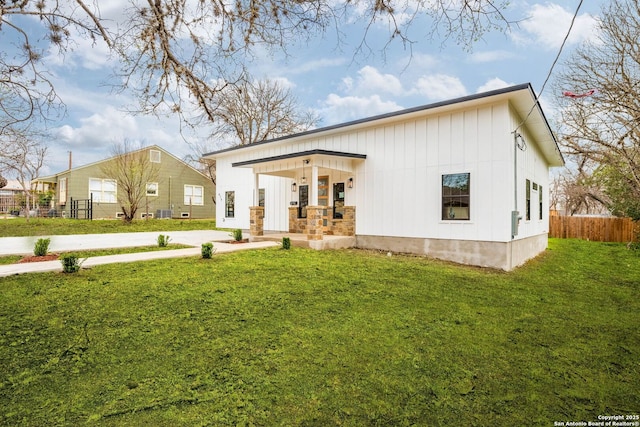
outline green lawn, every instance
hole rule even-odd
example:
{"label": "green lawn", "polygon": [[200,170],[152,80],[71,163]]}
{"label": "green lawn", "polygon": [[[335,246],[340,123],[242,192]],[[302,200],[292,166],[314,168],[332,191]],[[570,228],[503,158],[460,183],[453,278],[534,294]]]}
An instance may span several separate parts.
{"label": "green lawn", "polygon": [[215,220],[189,220],[167,219],[135,220],[131,223],[127,223],[121,220],[80,220],[56,218],[30,218],[27,222],[26,218],[12,218],[6,219],[0,216],[0,237],[17,236],[40,236],[101,233],[114,233],[156,231],[179,231],[213,229],[217,228]]}
{"label": "green lawn", "polygon": [[138,426],[258,425],[351,426],[553,426],[555,421],[597,421],[597,416],[640,413],[640,255],[622,245],[569,240],[551,240],[547,253],[512,273],[461,266],[422,258],[353,250],[328,251],[265,249],[216,255],[210,260],[191,258],[97,267],[74,274],[51,273],[0,278],[0,424],[15,426],[75,425]]}

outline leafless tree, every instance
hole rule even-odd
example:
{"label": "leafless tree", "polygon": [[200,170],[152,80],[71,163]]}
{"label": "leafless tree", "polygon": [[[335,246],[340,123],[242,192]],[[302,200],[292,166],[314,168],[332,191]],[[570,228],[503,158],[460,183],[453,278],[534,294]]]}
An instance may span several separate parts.
{"label": "leafless tree", "polygon": [[608,214],[609,199],[605,193],[603,187],[594,174],[595,171],[591,170],[586,159],[582,158],[576,164],[566,168],[557,176],[553,180],[550,206],[557,210],[562,210],[564,214],[572,216],[579,214]]}
{"label": "leafless tree", "polygon": [[288,135],[309,129],[317,125],[321,119],[311,110],[304,110],[299,104],[291,91],[277,80],[265,80],[251,81],[245,80],[236,85],[226,87],[215,96],[214,102],[217,106],[217,117],[213,124],[214,128],[211,139],[215,141],[222,140],[229,140],[234,145],[244,145]]}
{"label": "leafless tree", "polygon": [[598,24],[597,38],[581,47],[567,62],[563,72],[555,79],[559,92],[570,92],[560,100],[562,115],[560,131],[560,141],[566,153],[587,163],[593,171],[606,167],[618,172],[607,176],[615,176],[625,181],[626,194],[615,194],[605,188],[608,197],[624,197],[630,200],[640,200],[640,43],[640,3],[636,0],[614,0],[605,6]]}
{"label": "leafless tree", "polygon": [[[399,39],[406,44],[411,44],[409,29],[417,16],[429,15],[435,24],[427,33],[442,32],[443,38],[454,37],[460,43],[471,44],[487,31],[497,28],[506,29],[510,23],[503,14],[508,0],[481,0],[454,2],[447,0],[405,2],[394,0],[357,0],[342,2],[330,0],[241,0],[230,2],[219,0],[131,0],[123,15],[126,19],[118,23],[103,16],[99,6],[107,0],[73,0],[63,1],[16,0],[0,2],[0,39],[19,40],[14,46],[0,53],[0,106],[5,116],[1,129],[12,123],[28,121],[36,113],[47,115],[50,108],[62,105],[42,61],[43,53],[54,46],[63,53],[72,46],[77,34],[108,46],[113,55],[120,59],[119,86],[137,95],[139,102],[138,111],[161,114],[169,113],[178,114],[189,124],[198,126],[203,120],[213,122],[217,117],[217,104],[212,101],[218,92],[231,84],[235,84],[244,71],[243,66],[251,57],[256,46],[286,53],[286,47],[293,41],[297,42],[331,30],[341,36],[341,26],[351,16],[358,15],[369,29],[374,23],[383,22],[389,26],[389,40]],[[20,24],[23,17],[36,17],[30,24],[40,23],[44,35],[35,41]]]}
{"label": "leafless tree", "polygon": [[228,86],[216,95],[214,101],[217,105],[217,117],[212,128],[212,134],[208,140],[190,144],[193,152],[185,159],[210,178],[215,186],[216,168],[215,161],[201,158],[204,154],[221,148],[220,144],[214,145],[219,141],[224,141],[223,144],[238,145],[246,145],[307,130],[317,125],[320,119],[313,111],[305,111],[299,104],[290,90],[277,81],[268,79],[255,81],[246,79],[238,84]]}
{"label": "leafless tree", "polygon": [[41,135],[28,127],[11,126],[0,137],[0,172],[9,176],[14,176],[20,184],[24,192],[26,199],[26,216],[28,221],[31,209],[34,205],[34,191],[31,186],[31,182],[38,178],[46,160],[47,147],[41,143]]}
{"label": "leafless tree", "polygon": [[113,144],[112,151],[113,157],[102,166],[101,170],[105,178],[116,180],[117,184],[117,199],[125,221],[129,222],[133,220],[137,211],[143,206],[149,184],[157,182],[159,173],[158,163],[152,163],[150,149],[142,146],[137,146],[126,139],[122,144]]}
{"label": "leafless tree", "polygon": [[[62,54],[72,47],[71,38],[76,34],[96,40],[98,37],[111,46],[112,38],[106,31],[96,10],[92,10],[81,0],[71,2],[47,1],[0,1],[0,36],[3,40],[3,47],[0,53],[0,135],[9,126],[29,122],[33,119],[52,119],[63,113],[64,105],[57,93],[47,70],[42,63],[43,56],[49,48],[56,48]],[[36,17],[45,32],[42,38],[33,35],[33,28],[22,27],[26,17]],[[29,25],[35,25],[38,21],[29,21]],[[14,44],[5,41],[14,40]]]}

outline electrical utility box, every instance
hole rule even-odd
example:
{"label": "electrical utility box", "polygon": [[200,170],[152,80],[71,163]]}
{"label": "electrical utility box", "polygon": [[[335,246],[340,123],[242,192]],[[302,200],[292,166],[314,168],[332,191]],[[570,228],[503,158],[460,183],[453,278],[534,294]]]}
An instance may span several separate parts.
{"label": "electrical utility box", "polygon": [[512,237],[514,237],[518,235],[518,233],[519,223],[522,218],[519,213],[519,211],[512,211],[511,219]]}

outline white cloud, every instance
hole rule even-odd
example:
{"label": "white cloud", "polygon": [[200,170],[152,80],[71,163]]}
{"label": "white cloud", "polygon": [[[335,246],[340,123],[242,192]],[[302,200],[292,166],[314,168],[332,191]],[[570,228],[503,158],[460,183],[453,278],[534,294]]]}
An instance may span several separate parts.
{"label": "white cloud", "polygon": [[343,78],[342,82],[343,88],[347,93],[360,96],[369,96],[373,93],[387,93],[398,96],[404,93],[402,84],[398,78],[391,74],[384,74],[379,72],[375,67],[369,66],[365,66],[358,71],[358,75],[356,79],[349,77]]}
{"label": "white cloud", "polygon": [[[343,66],[347,62],[345,58],[341,57],[337,57],[333,58],[321,58],[303,63],[287,70],[290,74],[303,74],[308,72],[315,71],[325,68],[329,68]],[[280,71],[282,70],[278,68]]]}
{"label": "white cloud", "polygon": [[[524,30],[524,33],[514,33],[512,36],[516,42],[539,45],[549,50],[558,49],[562,43],[570,26],[573,17],[573,13],[554,3],[548,3],[546,4],[537,4],[533,5],[528,17],[520,23],[520,27]],[[577,44],[594,37],[594,29],[597,21],[592,15],[585,13],[577,16],[573,27],[567,41],[570,44]]]}
{"label": "white cloud", "polygon": [[516,56],[513,52],[511,52],[504,50],[491,50],[493,51],[476,52],[472,53],[469,58],[469,61],[473,63],[488,63],[500,61],[510,59]]}
{"label": "white cloud", "polygon": [[461,96],[465,96],[467,92],[463,84],[458,77],[442,74],[426,75],[419,78],[415,85],[415,91],[429,100],[434,101],[444,100],[456,98]]}
{"label": "white cloud", "polygon": [[58,136],[65,142],[71,145],[78,146],[107,146],[116,142],[122,142],[125,138],[134,139],[138,134],[138,127],[135,119],[131,116],[123,113],[108,105],[101,113],[95,113],[79,120],[81,126],[77,127],[65,125],[58,129]]}
{"label": "white cloud", "polygon": [[336,94],[330,94],[322,103],[322,107],[319,112],[323,118],[324,125],[335,124],[395,111],[402,109],[401,106],[392,101],[383,101],[378,94],[366,97],[352,96],[340,96]]}
{"label": "white cloud", "polygon": [[513,86],[513,83],[508,83],[497,77],[487,81],[486,83],[482,85],[478,88],[477,93],[480,93],[494,90],[501,89],[506,87]]}

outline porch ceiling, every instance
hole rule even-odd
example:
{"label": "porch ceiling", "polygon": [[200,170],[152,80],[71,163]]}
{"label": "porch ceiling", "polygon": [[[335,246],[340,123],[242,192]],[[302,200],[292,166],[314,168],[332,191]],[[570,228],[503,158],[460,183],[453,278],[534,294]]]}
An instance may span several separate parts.
{"label": "porch ceiling", "polygon": [[331,169],[345,171],[352,171],[353,167],[352,161],[361,161],[366,159],[366,154],[359,154],[318,149],[290,153],[281,155],[254,159],[232,163],[232,167],[238,167],[253,168],[255,173],[270,174],[281,176],[294,176],[296,170],[306,167],[317,166],[326,169]]}

